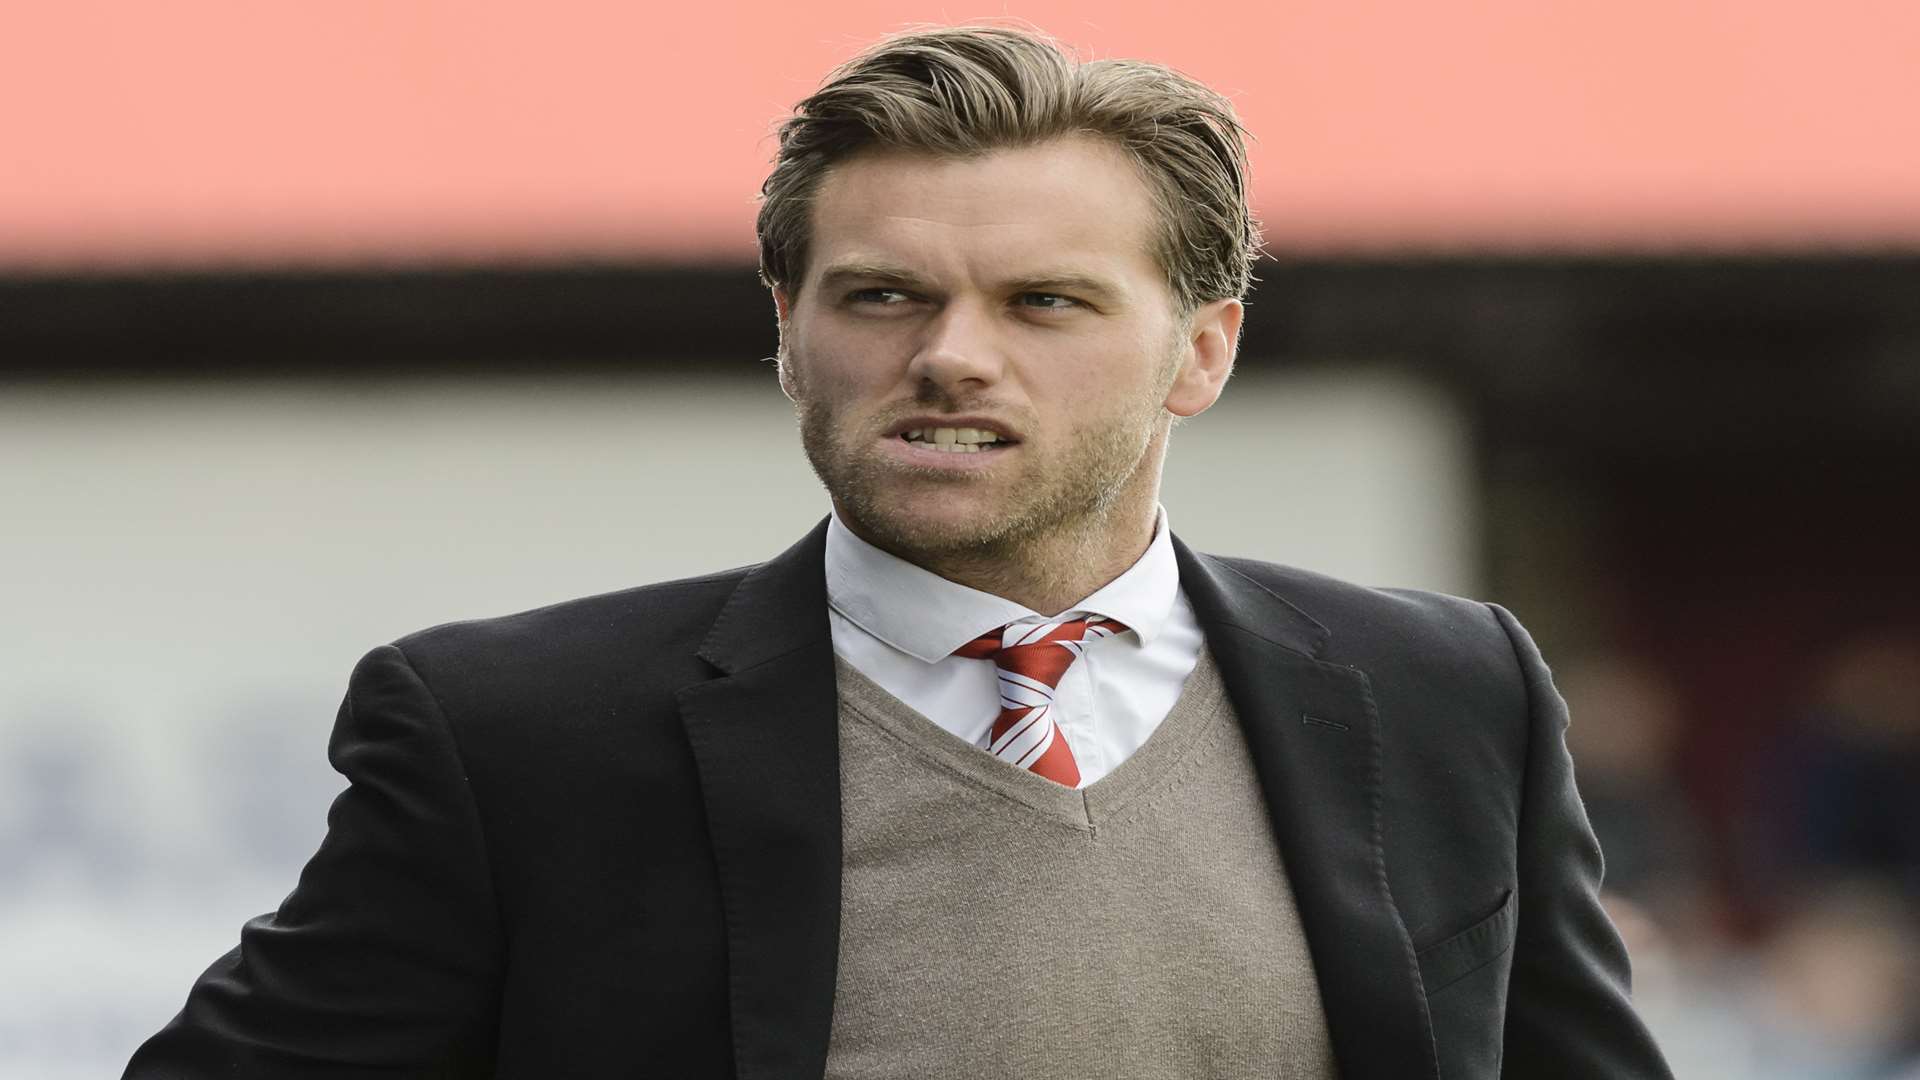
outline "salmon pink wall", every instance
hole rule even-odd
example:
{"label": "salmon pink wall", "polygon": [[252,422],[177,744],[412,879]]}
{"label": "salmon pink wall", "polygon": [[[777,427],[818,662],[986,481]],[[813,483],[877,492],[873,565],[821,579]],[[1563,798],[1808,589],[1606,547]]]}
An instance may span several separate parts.
{"label": "salmon pink wall", "polygon": [[1094,56],[1143,55],[1179,66],[1232,95],[1255,134],[1255,193],[1275,248],[1291,251],[1881,247],[1920,246],[1920,4],[1863,0],[1824,5],[1757,0],[1487,0],[1459,5],[1376,0],[1180,4],[1045,0],[1016,5],[817,0],[803,4],[465,0],[174,0],[163,4],[64,0],[13,8],[0,49],[0,270],[109,266],[657,257],[738,260],[752,257],[752,198],[772,150],[771,123],[833,64],[903,23],[1017,14]]}

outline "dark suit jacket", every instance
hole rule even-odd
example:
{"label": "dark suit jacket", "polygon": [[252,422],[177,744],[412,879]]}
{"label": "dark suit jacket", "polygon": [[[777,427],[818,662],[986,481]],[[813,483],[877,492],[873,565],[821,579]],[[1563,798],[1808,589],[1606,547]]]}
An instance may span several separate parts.
{"label": "dark suit jacket", "polygon": [[[203,974],[178,1017],[134,1056],[128,1077],[743,1077],[819,1077],[827,1052],[836,973],[841,843],[835,683],[823,581],[824,526],[769,564],[581,600],[505,618],[441,626],[371,652],[356,668],[330,746],[331,763],[352,782],[330,810],[328,836],[279,910],[248,923],[239,946]],[[1243,724],[1303,921],[1342,1076],[1405,1080],[1446,1076],[1653,1077],[1668,1074],[1627,1000],[1627,958],[1595,898],[1602,866],[1563,745],[1564,709],[1528,636],[1502,609],[1433,594],[1365,589],[1281,566],[1198,555],[1175,540],[1181,577]]]}

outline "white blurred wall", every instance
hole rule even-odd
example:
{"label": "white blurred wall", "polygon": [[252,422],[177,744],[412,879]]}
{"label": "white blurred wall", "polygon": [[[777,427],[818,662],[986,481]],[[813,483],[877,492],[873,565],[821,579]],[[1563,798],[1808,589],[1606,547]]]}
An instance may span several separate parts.
{"label": "white blurred wall", "polygon": [[[197,382],[0,386],[0,957],[0,1079],[114,1076],[137,1043],[173,1015],[200,969],[235,943],[241,921],[276,906],[323,832],[326,805],[340,784],[324,763],[324,746],[347,671],[367,648],[436,622],[502,613],[588,593],[762,560],[799,536],[825,512],[825,499],[800,455],[790,411],[771,381],[634,376],[496,380]],[[1199,548],[1298,564],[1358,580],[1472,593],[1477,560],[1466,426],[1439,391],[1385,369],[1240,376],[1216,410],[1176,430],[1164,497],[1177,532]]]}

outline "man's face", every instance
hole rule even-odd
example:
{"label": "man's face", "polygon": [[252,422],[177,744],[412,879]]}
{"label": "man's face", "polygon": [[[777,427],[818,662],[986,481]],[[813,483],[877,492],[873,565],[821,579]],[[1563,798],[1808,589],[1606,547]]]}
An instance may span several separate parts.
{"label": "man's face", "polygon": [[[1150,251],[1156,218],[1146,187],[1122,153],[1104,141],[1075,137],[968,159],[873,151],[840,164],[822,181],[813,211],[810,263],[797,293],[775,292],[782,323],[782,380],[798,408],[807,455],[850,527],[885,548],[921,561],[955,553],[978,554],[1101,523],[1110,511],[1152,506],[1169,416],[1197,413],[1216,398],[1226,370],[1199,372],[1192,328],[1178,318],[1162,271]],[[1194,324],[1217,335],[1226,319],[1226,343],[1238,332],[1238,302],[1220,301],[1202,308]]]}

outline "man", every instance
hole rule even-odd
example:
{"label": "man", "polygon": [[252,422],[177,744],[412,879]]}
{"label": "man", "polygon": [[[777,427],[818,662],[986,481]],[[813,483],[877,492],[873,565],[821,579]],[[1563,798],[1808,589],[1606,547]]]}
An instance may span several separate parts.
{"label": "man", "polygon": [[1216,400],[1234,361],[1256,232],[1246,206],[1243,150],[1230,106],[1207,89],[1160,67],[1121,60],[1077,65],[1031,34],[975,27],[896,37],[842,68],[786,123],[760,218],[762,261],[781,325],[780,377],[835,515],[785,553],[759,566],[426,631],[371,653],[355,671],[330,752],[351,783],[296,891],[200,979],[181,1015],[136,1055],[129,1076],[1352,1077],[1666,1075],[1627,1001],[1626,958],[1595,897],[1601,868],[1561,740],[1565,714],[1527,635],[1502,610],[1438,595],[1368,590],[1278,566],[1197,555],[1171,536],[1156,500],[1170,426]]}

